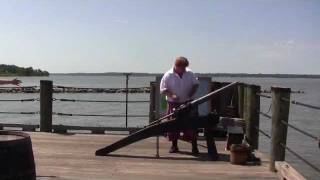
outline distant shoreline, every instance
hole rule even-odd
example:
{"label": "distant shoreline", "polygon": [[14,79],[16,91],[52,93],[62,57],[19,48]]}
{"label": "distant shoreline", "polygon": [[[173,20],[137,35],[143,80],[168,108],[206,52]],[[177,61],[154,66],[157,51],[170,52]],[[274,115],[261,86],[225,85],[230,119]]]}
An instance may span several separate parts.
{"label": "distant shoreline", "polygon": [[[312,74],[258,74],[238,73],[196,73],[197,76],[222,77],[237,77],[256,78],[305,78],[316,79],[320,79],[320,75]],[[109,73],[51,73],[51,75],[59,75],[78,76],[124,76],[125,74],[129,74],[132,76],[146,76],[144,77],[160,76],[163,74],[159,73],[125,73],[111,72]]]}

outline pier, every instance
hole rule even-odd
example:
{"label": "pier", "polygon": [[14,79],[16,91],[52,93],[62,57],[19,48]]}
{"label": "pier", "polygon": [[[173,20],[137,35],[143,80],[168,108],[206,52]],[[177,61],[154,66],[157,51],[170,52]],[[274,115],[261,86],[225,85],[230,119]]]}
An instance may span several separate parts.
{"label": "pier", "polygon": [[[217,142],[220,161],[210,161],[206,155],[206,149],[204,141],[200,141],[199,145],[201,153],[199,157],[195,157],[188,153],[190,146],[187,142],[181,142],[181,154],[168,154],[169,144],[163,137],[152,137],[123,148],[105,157],[97,157],[93,155],[97,149],[121,139],[125,135],[115,135],[111,133],[116,131],[122,134],[130,134],[139,130],[144,127],[89,127],[57,125],[52,122],[52,116],[88,116],[119,117],[125,118],[127,126],[128,117],[149,117],[150,124],[160,117],[159,111],[161,100],[157,95],[157,82],[151,82],[150,87],[150,101],[127,101],[117,101],[117,103],[126,103],[125,114],[86,114],[63,112],[52,112],[52,104],[56,101],[81,103],[105,103],[116,102],[107,100],[61,99],[54,98],[53,84],[49,81],[42,81],[40,87],[40,97],[33,99],[0,99],[3,102],[40,102],[39,112],[0,112],[3,114],[40,115],[40,121],[39,125],[9,124],[0,123],[0,129],[21,128],[20,130],[29,131],[33,142],[38,178],[42,180],[47,179],[67,180],[72,179],[143,179],[244,179],[305,179],[298,171],[285,162],[286,152],[291,153],[315,171],[320,172],[319,168],[308,161],[302,156],[286,145],[287,129],[290,128],[314,140],[316,149],[320,146],[319,137],[309,133],[289,123],[289,110],[291,105],[301,106],[315,110],[320,110],[318,106],[291,100],[291,88],[271,87],[271,96],[263,91],[260,86],[240,83],[218,95],[213,97],[210,102],[210,111],[215,112],[221,117],[236,118],[244,119],[246,125],[243,134],[248,142],[255,151],[256,156],[261,158],[261,165],[248,166],[231,165],[229,161],[229,152],[223,149],[228,145],[225,138]],[[148,115],[128,114],[127,103],[149,103],[150,109]],[[270,157],[259,152],[259,134],[267,137],[272,143]],[[268,121],[272,124],[271,135],[259,127],[261,117]],[[270,99],[270,110],[266,112],[260,109],[260,98]],[[210,82],[210,91],[213,91],[231,83],[223,82]],[[74,134],[74,131],[84,131],[88,130],[90,134]],[[225,129],[224,134],[230,137],[231,133]],[[124,92],[128,94],[128,87]]]}
{"label": "pier", "polygon": [[[274,180],[278,179],[277,174],[273,173],[268,170],[268,159],[260,153],[256,155],[262,158],[262,164],[259,166],[242,166],[229,164],[229,153],[223,149],[227,143],[224,141],[216,141],[221,160],[217,161],[209,161],[206,155],[206,147],[199,146],[200,153],[199,157],[192,156],[190,152],[191,145],[186,142],[179,142],[179,145],[181,153],[175,154],[168,153],[170,143],[164,138],[160,138],[160,157],[156,159],[155,143],[157,138],[150,138],[131,145],[113,153],[106,157],[100,157],[93,155],[96,149],[106,144],[110,144],[124,137],[123,135],[90,135],[84,134],[66,135],[34,132],[30,134],[32,139],[35,158],[37,166],[37,175],[39,180],[85,180],[90,179],[94,180],[115,179],[129,179],[133,180],[137,179],[148,179],[161,180],[165,179],[172,180],[215,179],[228,179],[232,180],[249,179],[265,179]],[[205,144],[201,140],[200,145]]]}

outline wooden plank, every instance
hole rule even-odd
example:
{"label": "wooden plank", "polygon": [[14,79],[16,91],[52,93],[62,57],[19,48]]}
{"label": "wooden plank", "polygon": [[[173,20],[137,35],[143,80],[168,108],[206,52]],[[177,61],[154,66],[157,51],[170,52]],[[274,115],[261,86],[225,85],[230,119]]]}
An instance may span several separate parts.
{"label": "wooden plank", "polygon": [[[87,134],[65,135],[49,133],[37,132],[35,133],[29,133],[31,136],[36,164],[37,177],[41,180],[103,180],[107,179],[136,180],[146,179],[163,180],[216,180],[220,179],[237,180],[248,180],[263,179],[274,180],[278,179],[277,174],[268,171],[268,162],[265,157],[258,155],[262,160],[262,166],[241,166],[229,164],[229,153],[224,150],[226,142],[217,142],[217,147],[220,157],[220,161],[208,161],[206,154],[206,148],[199,146],[200,155],[197,157],[191,155],[191,144],[179,141],[180,153],[174,154],[167,153],[171,144],[163,137],[160,138],[160,156],[158,160],[155,156],[155,151],[154,146],[155,138],[150,138],[129,146],[113,153],[110,156],[98,157],[94,155],[95,150],[102,146],[112,143],[124,137],[121,135],[97,135]],[[202,141],[199,141],[200,144],[206,144]]]}
{"label": "wooden plank", "polygon": [[24,131],[34,131],[39,128],[39,125],[34,125],[18,124],[14,124],[0,123],[0,129],[7,128],[5,127],[10,128],[20,128]]}
{"label": "wooden plank", "polygon": [[92,131],[92,133],[96,132],[109,131],[126,131],[131,133],[137,131],[141,129],[142,128],[136,128],[114,127],[98,127],[82,126],[78,126],[60,125],[53,125],[53,127],[54,131],[58,131],[73,130],[88,130]]}
{"label": "wooden plank", "polygon": [[[117,127],[100,127],[82,126],[77,126],[59,125],[53,125],[52,128],[55,131],[53,132],[63,133],[67,133],[68,130],[83,130],[83,131],[87,130],[92,131],[93,134],[101,134],[102,132],[109,131],[113,131],[115,132],[120,131],[132,133],[141,129],[142,128],[137,128],[131,127],[133,128]],[[20,124],[16,124],[0,123],[0,129],[6,128],[20,128],[25,131],[37,131],[35,130],[39,128],[39,125],[32,125]]]}
{"label": "wooden plank", "polygon": [[280,178],[280,179],[285,180],[307,180],[302,175],[286,162],[282,161],[276,161],[275,164],[275,168],[276,166],[277,173]]}

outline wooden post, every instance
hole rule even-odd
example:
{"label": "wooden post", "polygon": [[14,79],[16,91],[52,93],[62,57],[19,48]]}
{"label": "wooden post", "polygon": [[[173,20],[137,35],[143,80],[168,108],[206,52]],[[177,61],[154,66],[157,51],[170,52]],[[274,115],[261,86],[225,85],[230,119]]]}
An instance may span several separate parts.
{"label": "wooden post", "polygon": [[244,85],[243,83],[239,83],[237,87],[238,93],[238,110],[239,118],[243,118],[244,108]]}
{"label": "wooden post", "polygon": [[[157,85],[156,87],[156,82],[150,82],[150,104],[149,119],[149,123],[153,123],[151,122],[155,121],[156,107],[156,94],[157,90],[156,92]],[[159,136],[157,136],[156,139],[156,158],[159,158],[160,157],[159,152]]]}
{"label": "wooden post", "polygon": [[155,107],[156,89],[156,83],[154,82],[150,82],[150,101],[149,108],[150,106],[149,111],[149,123],[152,123],[155,119],[155,109],[156,111]]}
{"label": "wooden post", "polygon": [[244,109],[243,116],[245,120],[246,124],[246,139],[253,149],[258,149],[259,136],[259,132],[257,128],[259,128],[259,123],[260,115],[259,117],[260,105],[260,97],[256,94],[260,92],[261,88],[260,86],[252,85],[244,85]]}
{"label": "wooden post", "polygon": [[126,110],[125,115],[125,125],[127,129],[128,127],[128,92],[129,94],[128,86],[129,76],[130,74],[129,73],[125,73],[126,79],[126,103],[125,112]]}
{"label": "wooden post", "polygon": [[43,132],[52,132],[52,101],[53,85],[52,81],[45,80],[41,80],[40,83],[40,131]]}
{"label": "wooden post", "polygon": [[275,165],[275,161],[284,161],[285,159],[285,148],[282,147],[282,145],[286,145],[287,133],[287,126],[280,121],[283,121],[288,122],[290,105],[290,95],[291,89],[289,88],[271,87],[272,99],[272,122],[271,143],[271,149],[270,166],[270,170],[275,172],[276,170]]}

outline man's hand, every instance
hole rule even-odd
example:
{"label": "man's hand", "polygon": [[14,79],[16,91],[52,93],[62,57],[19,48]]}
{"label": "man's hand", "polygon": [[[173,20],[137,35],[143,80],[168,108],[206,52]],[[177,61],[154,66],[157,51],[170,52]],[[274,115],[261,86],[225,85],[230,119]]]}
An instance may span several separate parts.
{"label": "man's hand", "polygon": [[166,95],[176,101],[180,100],[179,99],[179,96],[178,96],[170,90],[168,89],[167,88],[164,92]]}
{"label": "man's hand", "polygon": [[13,79],[13,80],[9,82],[13,85],[16,85],[17,86],[21,84],[21,81],[17,79]]}

